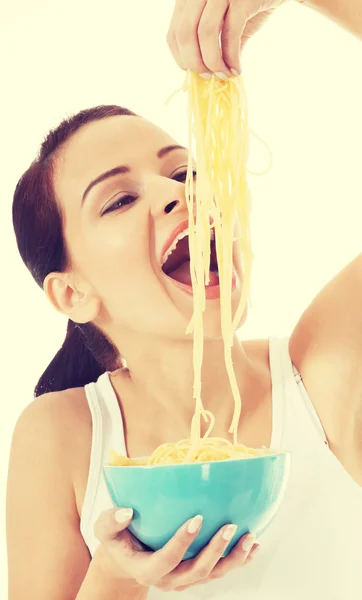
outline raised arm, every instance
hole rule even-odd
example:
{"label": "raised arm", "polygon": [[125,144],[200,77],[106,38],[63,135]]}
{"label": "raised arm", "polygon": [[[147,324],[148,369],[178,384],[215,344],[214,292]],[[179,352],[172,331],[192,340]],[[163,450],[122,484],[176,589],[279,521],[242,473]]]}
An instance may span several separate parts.
{"label": "raised arm", "polygon": [[316,10],[331,19],[335,21],[362,39],[362,4],[361,0],[298,0],[304,5]]}

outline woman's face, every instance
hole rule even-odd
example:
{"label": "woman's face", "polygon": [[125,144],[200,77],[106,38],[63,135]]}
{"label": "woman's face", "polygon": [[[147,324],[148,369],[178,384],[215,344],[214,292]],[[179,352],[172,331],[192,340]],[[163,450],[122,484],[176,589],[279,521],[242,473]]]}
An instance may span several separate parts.
{"label": "woman's face", "polygon": [[[132,116],[116,116],[87,124],[68,141],[57,162],[54,180],[55,194],[64,214],[64,233],[73,268],[78,276],[89,283],[101,302],[102,323],[107,326],[108,333],[115,326],[153,336],[158,335],[176,338],[183,337],[193,309],[192,295],[182,283],[190,283],[187,266],[181,264],[187,252],[186,239],[173,254],[172,272],[167,276],[162,269],[163,255],[180,228],[186,227],[188,216],[185,195],[185,181],[188,157],[187,150],[178,146],[168,134],[144,119]],[[205,333],[207,337],[220,337],[220,304],[218,298],[207,300],[205,319]],[[233,293],[235,306],[239,298],[240,271],[236,288]]]}

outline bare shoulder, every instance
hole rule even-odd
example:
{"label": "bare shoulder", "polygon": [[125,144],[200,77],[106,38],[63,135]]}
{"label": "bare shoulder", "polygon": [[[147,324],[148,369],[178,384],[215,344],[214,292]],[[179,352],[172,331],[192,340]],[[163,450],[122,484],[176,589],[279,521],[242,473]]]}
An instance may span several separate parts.
{"label": "bare shoulder", "polygon": [[83,388],[74,388],[62,391],[48,393],[34,399],[22,412],[17,422],[14,433],[14,437],[19,435],[33,438],[34,443],[38,438],[40,444],[46,440],[55,444],[60,439],[64,441],[64,435],[71,444],[72,436],[72,432],[79,431],[79,428],[86,430],[90,426],[91,419],[86,400]]}
{"label": "bare shoulder", "polygon": [[38,463],[42,461],[56,461],[57,467],[68,480],[76,499],[77,507],[80,513],[89,467],[92,433],[92,421],[85,394],[84,388],[73,388],[64,391],[47,393],[33,400],[22,412],[15,426],[12,443],[12,454],[19,455],[30,452],[35,456]]}

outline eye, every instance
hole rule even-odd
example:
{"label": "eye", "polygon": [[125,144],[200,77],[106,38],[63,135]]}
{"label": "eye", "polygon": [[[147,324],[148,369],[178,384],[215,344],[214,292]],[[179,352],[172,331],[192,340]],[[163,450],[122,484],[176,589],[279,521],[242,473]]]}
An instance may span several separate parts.
{"label": "eye", "polygon": [[119,197],[116,201],[105,209],[101,214],[101,216],[103,216],[108,213],[113,212],[126,206],[131,204],[137,200],[137,197],[130,195],[126,195]]}
{"label": "eye", "polygon": [[[188,169],[185,169],[173,175],[172,179],[184,183],[186,182],[187,170]],[[196,169],[193,169],[193,178],[196,178],[197,173]]]}

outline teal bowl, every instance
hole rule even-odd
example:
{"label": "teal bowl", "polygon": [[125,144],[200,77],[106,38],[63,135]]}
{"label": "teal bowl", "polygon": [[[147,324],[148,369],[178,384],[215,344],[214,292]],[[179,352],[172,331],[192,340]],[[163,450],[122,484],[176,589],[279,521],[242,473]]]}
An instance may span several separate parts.
{"label": "teal bowl", "polygon": [[238,530],[225,552],[226,556],[242,536],[249,532],[259,536],[269,526],[281,503],[287,484],[290,467],[290,452],[284,452],[271,455],[249,458],[186,464],[146,466],[104,466],[105,480],[114,506],[133,508],[134,516],[129,529],[134,536],[151,549],[155,551],[163,547],[183,524],[189,519],[199,514],[203,516],[203,524],[200,532],[185,555],[184,560],[196,556],[222,526],[230,523],[237,524]]}

